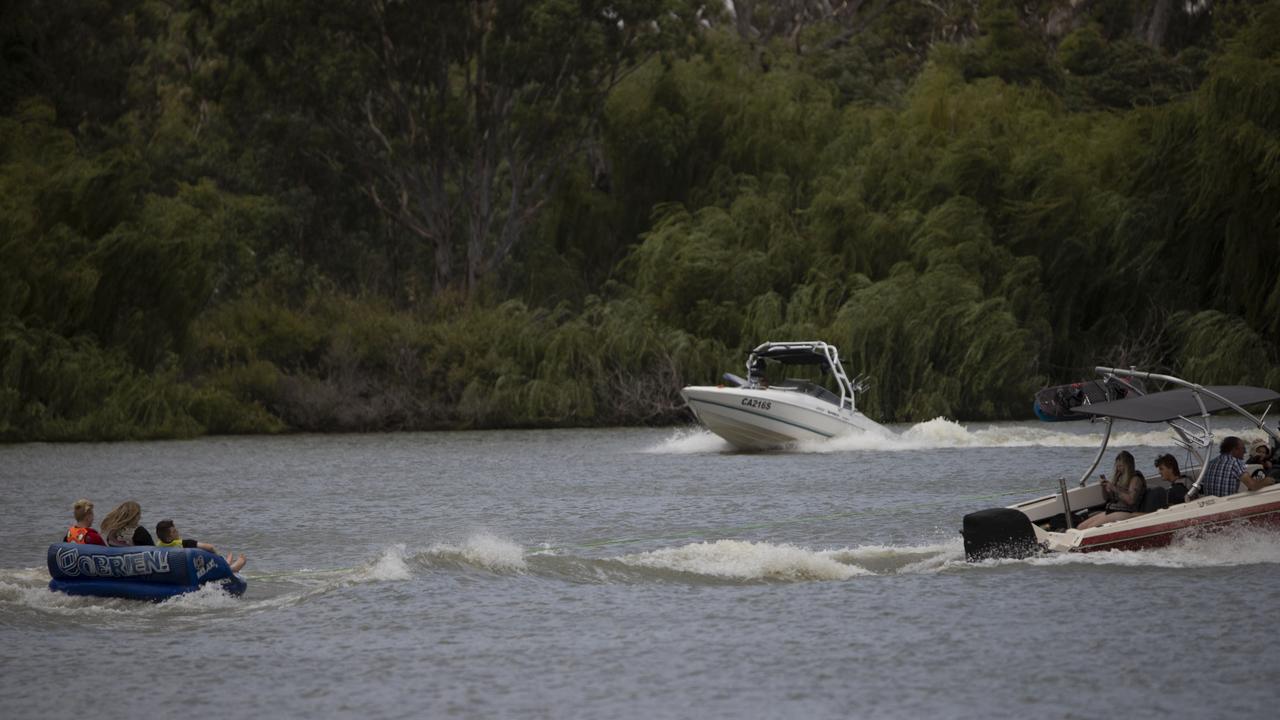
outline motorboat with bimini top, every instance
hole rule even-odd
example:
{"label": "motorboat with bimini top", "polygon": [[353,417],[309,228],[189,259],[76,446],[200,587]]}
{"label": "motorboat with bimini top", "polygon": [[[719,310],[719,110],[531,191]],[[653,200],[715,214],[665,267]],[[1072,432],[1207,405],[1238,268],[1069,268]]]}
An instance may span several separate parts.
{"label": "motorboat with bimini top", "polygon": [[[973,561],[995,558],[1023,558],[1042,553],[1132,550],[1168,545],[1178,533],[1215,528],[1235,523],[1280,526],[1280,484],[1250,491],[1242,485],[1239,492],[1228,496],[1199,495],[1211,457],[1218,450],[1210,424],[1213,412],[1231,411],[1267,435],[1273,448],[1280,442],[1280,434],[1265,425],[1266,412],[1259,418],[1244,408],[1280,400],[1280,393],[1264,388],[1245,386],[1203,386],[1172,376],[1132,370],[1097,367],[1105,382],[1143,380],[1172,384],[1175,389],[1098,402],[1083,402],[1071,409],[1103,424],[1101,446],[1075,487],[1068,488],[1065,478],[1059,480],[1058,492],[1006,507],[978,511],[964,516],[962,529],[966,558]],[[1172,429],[1171,443],[1185,451],[1187,477],[1194,477],[1183,502],[1170,504],[1167,483],[1152,480],[1137,503],[1139,511],[1121,519],[1082,529],[1075,526],[1092,513],[1106,509],[1106,501],[1101,483],[1087,483],[1106,452],[1115,419],[1147,423],[1165,423]]]}
{"label": "motorboat with bimini top", "polygon": [[[855,433],[889,432],[857,410],[856,395],[869,387],[865,378],[850,379],[844,371],[836,347],[820,341],[797,342],[765,342],[753,349],[747,357],[745,379],[729,373],[724,374],[725,384],[714,386],[691,386],[683,388],[682,395],[702,425],[739,449],[756,450],[782,447],[802,441],[818,441]],[[831,389],[812,379],[788,378],[775,383],[768,380],[768,373],[775,371],[775,366],[785,372],[800,367],[816,367],[818,376],[825,376]]]}

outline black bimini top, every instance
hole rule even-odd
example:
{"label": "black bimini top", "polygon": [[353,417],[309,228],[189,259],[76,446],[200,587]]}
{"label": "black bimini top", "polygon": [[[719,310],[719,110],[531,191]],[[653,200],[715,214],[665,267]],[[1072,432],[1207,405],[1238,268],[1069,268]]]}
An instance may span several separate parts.
{"label": "black bimini top", "polygon": [[783,364],[792,365],[828,364],[828,360],[822,352],[809,345],[777,345],[754,353],[757,358],[773,360]]}
{"label": "black bimini top", "polygon": [[[1099,417],[1107,417],[1149,423],[1165,422],[1183,417],[1199,416],[1202,409],[1190,389],[1178,389],[1106,402],[1081,405],[1073,408],[1073,412]],[[1205,386],[1206,390],[1222,396],[1242,407],[1280,399],[1280,393],[1264,388],[1248,386]],[[1205,410],[1212,412],[1228,409],[1227,405],[1206,394],[1201,394]]]}

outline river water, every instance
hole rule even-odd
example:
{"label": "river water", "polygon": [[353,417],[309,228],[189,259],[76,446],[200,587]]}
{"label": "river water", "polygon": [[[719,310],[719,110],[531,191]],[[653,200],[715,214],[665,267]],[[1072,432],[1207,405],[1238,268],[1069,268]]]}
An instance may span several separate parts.
{"label": "river water", "polygon": [[[1256,529],[1182,538],[1165,550],[966,564],[958,531],[963,513],[1053,491],[1059,476],[1079,477],[1097,447],[1087,423],[971,425],[937,421],[895,428],[895,437],[846,439],[774,453],[740,454],[698,428],[216,438],[175,442],[0,446],[0,711],[8,718],[34,718],[81,710],[100,716],[158,717],[909,718],[1273,717],[1280,694],[1280,651],[1274,618],[1280,606],[1280,534]],[[46,548],[69,525],[71,504],[82,495],[96,501],[99,519],[123,499],[140,500],[147,525],[171,517],[187,535],[248,556],[246,595],[233,599],[211,589],[158,604],[64,596],[47,591]],[[1165,433],[1122,427],[1111,445],[1132,450],[1145,472],[1169,443]]]}

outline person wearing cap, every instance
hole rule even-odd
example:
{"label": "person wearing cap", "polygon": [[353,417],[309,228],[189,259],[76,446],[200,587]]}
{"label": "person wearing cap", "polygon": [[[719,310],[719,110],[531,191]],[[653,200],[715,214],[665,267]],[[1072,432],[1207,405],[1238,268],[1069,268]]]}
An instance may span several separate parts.
{"label": "person wearing cap", "polygon": [[1268,472],[1272,469],[1271,454],[1271,450],[1269,445],[1264,441],[1255,442],[1251,455],[1246,462],[1247,465],[1261,465],[1264,472]]}
{"label": "person wearing cap", "polygon": [[1227,436],[1220,445],[1220,455],[1209,461],[1205,470],[1203,483],[1202,494],[1214,496],[1229,496],[1239,491],[1241,483],[1251,492],[1274,484],[1274,480],[1258,472],[1257,477],[1246,468],[1244,460],[1245,444],[1241,437]]}

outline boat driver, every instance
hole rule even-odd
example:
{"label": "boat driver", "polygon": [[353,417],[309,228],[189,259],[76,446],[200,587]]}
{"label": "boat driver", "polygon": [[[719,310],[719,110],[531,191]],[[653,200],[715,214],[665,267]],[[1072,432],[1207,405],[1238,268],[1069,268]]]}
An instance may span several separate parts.
{"label": "boat driver", "polygon": [[1251,492],[1273,484],[1275,480],[1261,473],[1251,474],[1246,469],[1244,459],[1246,447],[1243,439],[1233,436],[1227,436],[1220,445],[1220,455],[1208,462],[1204,476],[1202,494],[1213,496],[1229,496],[1239,491],[1241,483]]}

